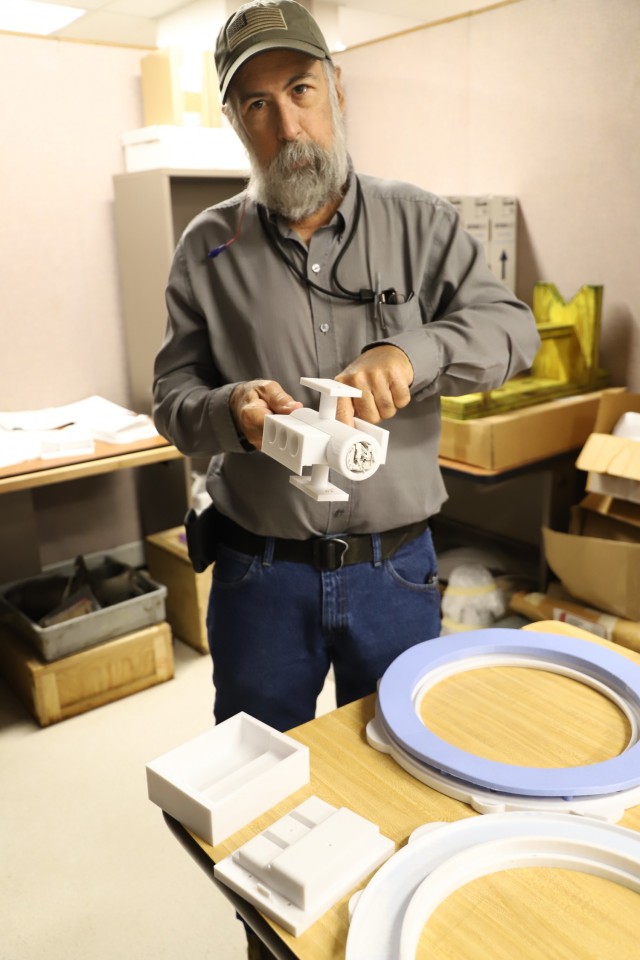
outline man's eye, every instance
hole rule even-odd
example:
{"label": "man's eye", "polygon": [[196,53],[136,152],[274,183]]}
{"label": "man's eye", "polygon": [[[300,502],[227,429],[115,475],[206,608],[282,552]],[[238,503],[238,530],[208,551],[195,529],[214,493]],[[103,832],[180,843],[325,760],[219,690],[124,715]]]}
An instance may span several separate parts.
{"label": "man's eye", "polygon": [[299,84],[294,87],[294,94],[298,96],[304,95],[309,89],[309,86],[306,84]]}
{"label": "man's eye", "polygon": [[257,100],[250,103],[248,109],[251,111],[258,111],[264,108],[265,102],[264,100]]}

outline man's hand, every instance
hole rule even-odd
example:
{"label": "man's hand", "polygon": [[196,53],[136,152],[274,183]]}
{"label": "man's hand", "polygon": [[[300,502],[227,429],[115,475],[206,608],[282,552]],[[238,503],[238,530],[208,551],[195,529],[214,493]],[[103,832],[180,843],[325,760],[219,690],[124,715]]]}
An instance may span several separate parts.
{"label": "man's hand", "polygon": [[353,427],[354,416],[374,424],[394,416],[398,410],[408,405],[411,399],[410,388],[414,375],[412,364],[406,354],[399,348],[390,344],[385,344],[366,351],[335,377],[336,380],[362,390],[362,398],[342,398],[338,400],[337,419]]}
{"label": "man's hand", "polygon": [[253,380],[238,384],[231,393],[229,404],[238,432],[246,437],[249,442],[258,449],[261,449],[264,420],[267,413],[288,414],[295,409],[302,407],[302,403],[295,400],[274,380]]}

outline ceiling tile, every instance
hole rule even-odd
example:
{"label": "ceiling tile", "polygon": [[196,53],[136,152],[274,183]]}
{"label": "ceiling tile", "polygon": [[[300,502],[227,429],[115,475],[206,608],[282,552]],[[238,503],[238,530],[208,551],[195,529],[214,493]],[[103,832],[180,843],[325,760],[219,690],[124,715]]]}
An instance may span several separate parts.
{"label": "ceiling tile", "polygon": [[188,5],[191,0],[156,0],[108,0],[104,7],[105,11],[149,18],[154,19],[171,13]]}
{"label": "ceiling tile", "polygon": [[123,44],[132,46],[151,47],[156,47],[156,25],[155,21],[145,18],[98,11],[88,13],[73,23],[53,35],[58,37],[105,43]]}

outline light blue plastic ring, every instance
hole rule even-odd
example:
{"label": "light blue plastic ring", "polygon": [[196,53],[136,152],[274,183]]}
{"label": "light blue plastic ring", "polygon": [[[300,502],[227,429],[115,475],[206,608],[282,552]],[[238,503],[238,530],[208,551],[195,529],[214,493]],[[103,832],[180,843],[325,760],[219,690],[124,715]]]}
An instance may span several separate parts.
{"label": "light blue plastic ring", "polygon": [[640,785],[640,740],[617,756],[594,764],[564,768],[522,767],[482,758],[449,744],[427,728],[417,714],[413,701],[414,694],[429,673],[454,662],[481,656],[524,658],[550,664],[561,664],[596,680],[625,700],[636,714],[640,713],[640,667],[621,655],[590,641],[564,636],[496,628],[437,638],[419,644],[405,651],[390,665],[380,681],[378,692],[378,712],[388,735],[417,760],[469,784],[511,794],[565,798],[611,794]]}

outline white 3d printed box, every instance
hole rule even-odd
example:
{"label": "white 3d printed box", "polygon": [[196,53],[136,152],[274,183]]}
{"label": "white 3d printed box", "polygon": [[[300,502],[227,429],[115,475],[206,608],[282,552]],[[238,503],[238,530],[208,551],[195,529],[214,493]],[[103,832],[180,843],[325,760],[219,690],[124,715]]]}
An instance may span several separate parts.
{"label": "white 3d printed box", "polygon": [[240,713],[146,765],[148,798],[211,845],[216,845],[283,799],[309,782],[309,751],[307,747],[245,713]]}

